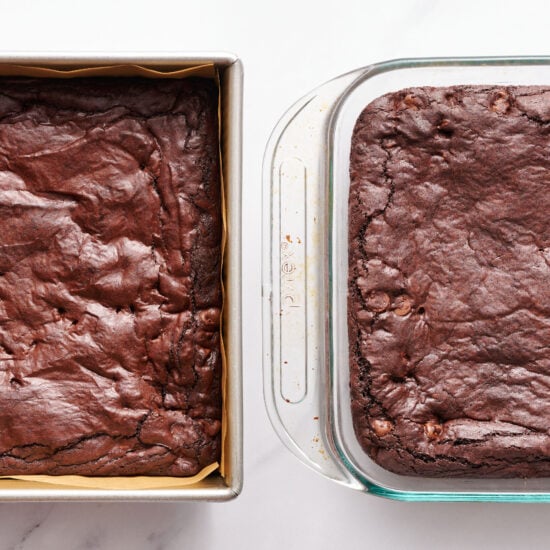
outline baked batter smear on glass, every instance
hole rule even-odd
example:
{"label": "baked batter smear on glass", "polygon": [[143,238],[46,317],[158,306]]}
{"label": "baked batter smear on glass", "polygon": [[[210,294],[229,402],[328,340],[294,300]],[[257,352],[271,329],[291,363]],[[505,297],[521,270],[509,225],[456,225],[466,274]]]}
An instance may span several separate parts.
{"label": "baked batter smear on glass", "polygon": [[0,475],[30,474],[133,475],[192,475],[219,459],[221,422],[220,284],[222,223],[220,200],[217,86],[209,80],[191,79],[90,78],[71,80],[0,78],[0,399]]}
{"label": "baked batter smear on glass", "polygon": [[537,87],[456,86],[445,88],[411,88],[380,97],[367,106],[355,125],[351,149],[349,213],[349,269],[348,308],[352,414],[356,434],[364,450],[381,466],[398,474],[446,477],[525,477],[550,476],[550,88]]}

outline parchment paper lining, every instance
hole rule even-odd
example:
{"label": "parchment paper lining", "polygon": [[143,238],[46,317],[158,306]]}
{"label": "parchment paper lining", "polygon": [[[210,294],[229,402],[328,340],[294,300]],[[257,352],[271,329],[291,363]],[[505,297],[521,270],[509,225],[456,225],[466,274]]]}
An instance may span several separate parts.
{"label": "parchment paper lining", "polygon": [[[188,487],[198,483],[217,470],[224,475],[219,463],[216,462],[204,468],[196,476],[189,477],[145,476],[111,477],[79,476],[72,475],[60,476],[38,475],[0,476],[0,490],[8,480],[16,480],[25,482],[25,487],[32,488],[46,487],[63,489],[72,488],[100,489],[105,490],[132,490]],[[0,63],[0,76],[19,76],[66,79],[99,76],[121,76],[128,77],[137,76],[147,78],[180,78],[197,77],[214,79],[218,87],[218,110],[219,134],[221,139],[221,89],[218,73],[213,63],[176,70],[154,69],[138,65],[126,64],[68,69],[61,69]],[[227,429],[226,406],[226,390],[227,376],[225,347],[221,336],[222,370],[222,449],[221,464],[224,464],[224,457]],[[222,262],[224,257],[226,238],[226,215],[221,148],[220,139],[220,171],[222,215]],[[222,281],[222,296],[224,296],[223,279]]]}

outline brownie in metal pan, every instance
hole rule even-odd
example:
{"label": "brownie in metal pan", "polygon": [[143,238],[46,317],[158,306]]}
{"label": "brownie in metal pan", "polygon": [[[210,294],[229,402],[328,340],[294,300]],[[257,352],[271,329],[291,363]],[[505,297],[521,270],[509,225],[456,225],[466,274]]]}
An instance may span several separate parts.
{"label": "brownie in metal pan", "polygon": [[207,79],[84,78],[71,80],[2,78],[0,82],[0,441],[0,474],[156,475],[188,476],[219,459],[221,422],[221,363],[220,340],[222,215],[220,194],[217,86]]}

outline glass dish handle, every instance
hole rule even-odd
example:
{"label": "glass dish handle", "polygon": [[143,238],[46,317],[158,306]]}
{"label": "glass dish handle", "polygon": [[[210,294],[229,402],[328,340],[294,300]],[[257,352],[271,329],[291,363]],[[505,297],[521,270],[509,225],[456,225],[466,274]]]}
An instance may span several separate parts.
{"label": "glass dish handle", "polygon": [[264,257],[263,274],[264,358],[264,395],[267,409],[273,426],[287,447],[303,462],[326,477],[347,485],[361,487],[342,465],[331,442],[327,402],[328,386],[325,338],[327,302],[326,282],[328,197],[327,192],[327,129],[334,106],[341,94],[364,70],[345,75],[322,86],[295,104],[281,119],[270,138],[264,159]]}

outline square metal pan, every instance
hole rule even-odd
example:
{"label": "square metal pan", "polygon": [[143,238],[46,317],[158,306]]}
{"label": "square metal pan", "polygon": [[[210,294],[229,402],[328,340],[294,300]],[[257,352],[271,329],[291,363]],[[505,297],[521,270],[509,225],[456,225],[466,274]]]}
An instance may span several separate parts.
{"label": "square metal pan", "polygon": [[223,52],[176,52],[162,53],[126,52],[122,53],[66,52],[53,53],[35,52],[0,52],[0,63],[60,69],[70,69],[121,64],[135,64],[154,69],[175,70],[206,64],[214,64],[219,72],[222,102],[221,109],[221,138],[222,164],[226,210],[227,238],[224,256],[224,283],[225,293],[223,323],[223,337],[226,350],[226,385],[224,409],[227,419],[227,432],[223,443],[224,477],[217,472],[197,483],[181,488],[124,490],[111,490],[80,488],[45,488],[26,481],[0,479],[0,501],[186,501],[190,500],[223,501],[230,500],[240,493],[242,486],[243,456],[242,432],[241,267],[241,184],[242,162],[242,91],[243,71],[241,62],[235,55]]}

